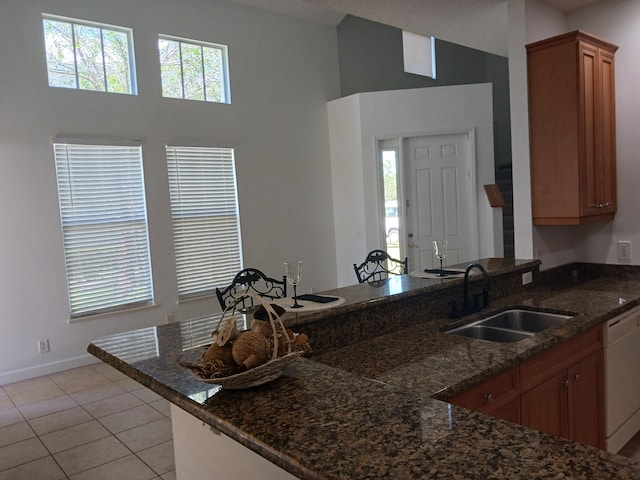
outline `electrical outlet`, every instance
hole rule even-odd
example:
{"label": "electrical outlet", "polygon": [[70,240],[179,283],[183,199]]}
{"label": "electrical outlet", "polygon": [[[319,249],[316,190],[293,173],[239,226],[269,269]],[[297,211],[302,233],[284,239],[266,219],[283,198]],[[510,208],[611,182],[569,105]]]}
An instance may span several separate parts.
{"label": "electrical outlet", "polygon": [[38,340],[38,349],[40,354],[46,353],[50,351],[49,340],[50,339],[42,339]]}
{"label": "electrical outlet", "polygon": [[631,241],[617,241],[617,260],[631,260]]}
{"label": "electrical outlet", "polygon": [[526,285],[532,283],[533,279],[531,270],[522,274],[522,285]]}

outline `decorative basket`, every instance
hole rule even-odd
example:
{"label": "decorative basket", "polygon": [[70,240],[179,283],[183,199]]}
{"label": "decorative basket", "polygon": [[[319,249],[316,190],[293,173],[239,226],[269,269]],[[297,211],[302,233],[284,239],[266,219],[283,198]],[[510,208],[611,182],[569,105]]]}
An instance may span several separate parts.
{"label": "decorative basket", "polygon": [[[215,342],[208,349],[220,347],[229,348],[229,344],[234,348],[240,346],[233,343],[251,330],[240,332],[236,329],[236,306],[241,303],[247,297],[252,297],[255,303],[260,303],[260,310],[266,312],[264,321],[270,329],[269,336],[266,342],[268,351],[260,353],[266,354],[268,360],[255,366],[246,367],[236,364],[234,369],[224,368],[223,362],[217,359],[211,360],[206,359],[206,352],[197,360],[193,363],[178,362],[183,366],[189,369],[196,378],[205,383],[222,385],[225,389],[242,389],[261,385],[279,378],[283,373],[284,368],[291,364],[306,352],[311,350],[304,334],[296,336],[291,331],[286,329],[280,317],[271,304],[267,303],[263,298],[253,294],[247,293],[237,299],[224,310],[212,335],[215,335]],[[248,355],[248,362],[255,357]]]}

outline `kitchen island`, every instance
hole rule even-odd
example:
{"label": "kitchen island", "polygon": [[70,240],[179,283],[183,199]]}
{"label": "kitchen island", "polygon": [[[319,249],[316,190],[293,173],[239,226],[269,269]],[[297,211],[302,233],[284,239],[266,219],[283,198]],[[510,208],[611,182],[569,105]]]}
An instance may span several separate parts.
{"label": "kitchen island", "polygon": [[[296,331],[309,333],[315,353],[294,363],[279,380],[256,388],[234,391],[199,382],[176,361],[193,361],[211,341],[210,334],[216,324],[217,315],[114,335],[90,343],[89,352],[166,398],[195,419],[294,476],[305,479],[425,478],[640,479],[640,463],[449,404],[445,400],[484,380],[595,327],[640,302],[640,274],[633,268],[584,265],[558,271],[555,277],[538,274],[538,262],[488,259],[481,261],[492,276],[492,304],[489,311],[515,305],[571,312],[576,315],[564,326],[554,328],[523,341],[509,344],[489,342],[446,334],[443,330],[473,320],[474,316],[453,321],[448,318],[448,302],[460,298],[462,280],[421,279],[406,275],[375,285],[356,285],[326,292],[345,298],[345,303],[336,309],[285,317],[285,323]],[[521,286],[520,275],[532,270],[534,285]],[[233,478],[220,471],[220,478]]]}

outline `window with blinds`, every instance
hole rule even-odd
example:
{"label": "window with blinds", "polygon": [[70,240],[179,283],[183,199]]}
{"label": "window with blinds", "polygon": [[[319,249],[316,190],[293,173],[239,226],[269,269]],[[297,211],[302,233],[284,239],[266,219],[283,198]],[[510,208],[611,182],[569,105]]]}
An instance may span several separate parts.
{"label": "window with blinds", "polygon": [[153,304],[153,290],[149,247],[141,145],[103,145],[74,143],[55,140],[54,150],[71,319],[75,318]]}
{"label": "window with blinds", "polygon": [[233,148],[225,148],[166,146],[178,291],[179,300],[214,294],[216,288],[230,284],[235,274],[242,269],[241,252],[241,241]]}

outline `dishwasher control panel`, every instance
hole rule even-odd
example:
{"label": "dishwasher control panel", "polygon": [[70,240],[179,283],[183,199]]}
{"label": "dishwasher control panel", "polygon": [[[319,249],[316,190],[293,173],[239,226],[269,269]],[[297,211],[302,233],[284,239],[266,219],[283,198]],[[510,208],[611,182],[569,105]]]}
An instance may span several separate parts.
{"label": "dishwasher control panel", "polygon": [[640,328],[640,306],[639,306],[609,321],[605,333],[605,346],[609,346],[625,337],[626,336],[632,333],[638,328]]}

